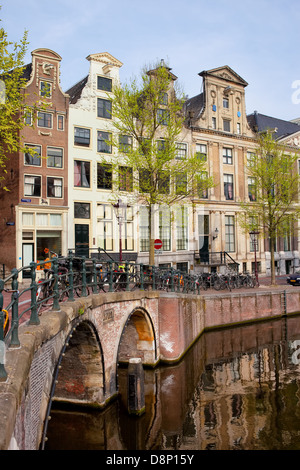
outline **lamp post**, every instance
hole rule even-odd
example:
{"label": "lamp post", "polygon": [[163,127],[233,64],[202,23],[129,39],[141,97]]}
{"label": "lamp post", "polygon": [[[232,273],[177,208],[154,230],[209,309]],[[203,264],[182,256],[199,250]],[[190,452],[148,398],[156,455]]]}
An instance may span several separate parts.
{"label": "lamp post", "polygon": [[112,205],[114,206],[116,217],[118,221],[119,229],[119,260],[121,264],[122,262],[122,225],[125,218],[125,211],[127,206],[128,205],[123,203],[121,199],[119,199],[117,203]]}
{"label": "lamp post", "polygon": [[259,231],[256,231],[254,230],[249,232],[252,242],[254,246],[255,262],[255,276],[257,285],[259,286],[258,276],[257,267],[257,258],[256,254],[257,248]]}

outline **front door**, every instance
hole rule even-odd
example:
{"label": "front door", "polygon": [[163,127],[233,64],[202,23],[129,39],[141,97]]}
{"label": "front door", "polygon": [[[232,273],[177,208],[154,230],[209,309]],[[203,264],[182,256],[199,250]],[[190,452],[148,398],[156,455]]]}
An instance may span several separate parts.
{"label": "front door", "polygon": [[75,224],[75,255],[78,256],[84,256],[88,258],[89,256],[89,225],[85,224]]}
{"label": "front door", "polygon": [[[22,248],[22,265],[23,267],[31,265],[29,264],[34,261],[34,244],[32,243],[23,243]],[[25,269],[27,270],[23,270],[23,278],[30,278],[30,273],[31,273],[30,269]]]}
{"label": "front door", "polygon": [[202,214],[198,216],[199,243],[199,248],[200,262],[203,263],[209,263],[209,215],[206,215]]}

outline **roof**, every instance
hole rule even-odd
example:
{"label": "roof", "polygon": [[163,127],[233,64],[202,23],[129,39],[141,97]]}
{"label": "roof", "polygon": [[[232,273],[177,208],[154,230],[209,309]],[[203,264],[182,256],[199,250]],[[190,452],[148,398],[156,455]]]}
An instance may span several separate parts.
{"label": "roof", "polygon": [[262,132],[268,130],[274,130],[274,136],[277,140],[300,131],[300,125],[294,122],[288,121],[272,117],[257,113],[255,110],[254,113],[247,116],[248,123],[254,132]]}
{"label": "roof", "polygon": [[189,115],[191,112],[191,117],[198,118],[203,108],[204,104],[204,95],[205,94],[201,93],[187,100],[184,105],[186,115]]}
{"label": "roof", "polygon": [[86,84],[88,80],[88,75],[80,81],[78,82],[65,92],[67,94],[70,96],[70,104],[75,104],[81,96],[82,91]]}

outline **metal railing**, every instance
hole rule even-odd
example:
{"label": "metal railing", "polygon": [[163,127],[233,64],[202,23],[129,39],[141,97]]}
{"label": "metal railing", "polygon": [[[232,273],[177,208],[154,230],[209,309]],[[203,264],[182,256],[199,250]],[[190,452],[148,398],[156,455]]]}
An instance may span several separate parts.
{"label": "metal railing", "polygon": [[[33,262],[28,266],[18,269],[12,269],[10,275],[4,279],[0,279],[0,381],[6,380],[7,376],[4,364],[5,348],[20,347],[19,334],[19,326],[22,321],[28,321],[28,325],[40,325],[39,316],[46,310],[60,310],[60,303],[66,301],[74,301],[76,297],[86,297],[90,294],[96,294],[102,292],[131,291],[137,290],[165,290],[173,292],[200,294],[200,286],[196,276],[170,268],[161,268],[125,261],[122,265],[112,260],[101,262],[95,258],[76,257],[71,253],[66,257],[54,257],[45,261],[37,263]],[[18,278],[24,270],[30,270],[30,286],[20,291]]]}
{"label": "metal railing", "polygon": [[205,251],[199,250],[199,255],[200,263],[206,264],[209,265],[225,265],[230,266],[237,271],[239,270],[239,263],[236,262],[231,256],[228,252],[224,251],[217,252]]}

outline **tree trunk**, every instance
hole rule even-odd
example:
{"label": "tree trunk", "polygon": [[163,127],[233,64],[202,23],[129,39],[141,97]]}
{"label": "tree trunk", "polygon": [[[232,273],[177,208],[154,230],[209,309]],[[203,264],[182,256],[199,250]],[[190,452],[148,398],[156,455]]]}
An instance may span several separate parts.
{"label": "tree trunk", "polygon": [[149,266],[153,266],[155,265],[154,246],[154,209],[152,204],[150,204],[149,207]]}
{"label": "tree trunk", "polygon": [[275,241],[274,236],[271,236],[270,241],[270,249],[271,259],[270,258],[271,265],[271,285],[276,285],[275,268],[274,250],[275,246]]}

